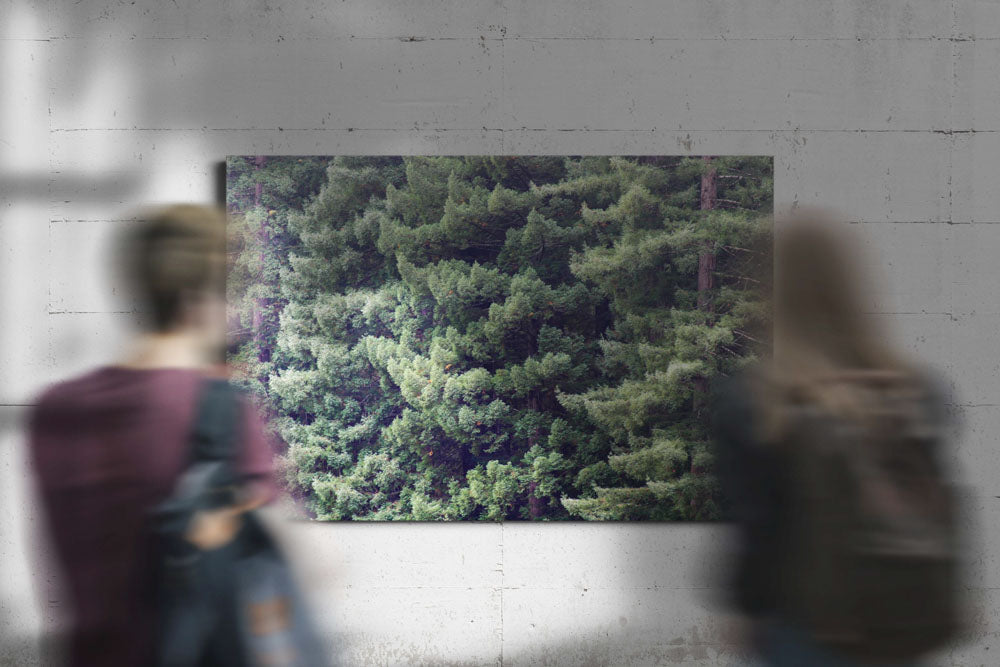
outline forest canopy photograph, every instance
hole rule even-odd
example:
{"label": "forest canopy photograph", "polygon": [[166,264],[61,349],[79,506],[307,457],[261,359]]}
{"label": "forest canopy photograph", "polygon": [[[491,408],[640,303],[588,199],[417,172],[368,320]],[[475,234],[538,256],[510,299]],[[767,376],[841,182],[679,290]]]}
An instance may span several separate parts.
{"label": "forest canopy photograph", "polygon": [[766,156],[405,156],[240,156],[227,159],[227,205],[230,216],[229,325],[234,379],[252,395],[281,446],[279,470],[287,490],[315,520],[420,521],[586,520],[704,521],[725,517],[711,442],[708,405],[712,385],[767,354],[773,162]]}

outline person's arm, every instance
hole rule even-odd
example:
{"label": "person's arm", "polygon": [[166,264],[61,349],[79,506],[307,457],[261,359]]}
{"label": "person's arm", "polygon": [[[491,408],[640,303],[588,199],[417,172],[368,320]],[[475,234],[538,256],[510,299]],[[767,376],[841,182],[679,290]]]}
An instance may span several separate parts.
{"label": "person's arm", "polygon": [[248,399],[244,399],[243,420],[242,430],[243,442],[237,464],[237,469],[244,482],[245,503],[255,503],[259,506],[275,499],[279,493],[276,482],[271,441],[267,434],[265,424],[254,405]]}
{"label": "person's arm", "polygon": [[237,504],[213,510],[204,510],[196,512],[192,518],[188,528],[186,539],[200,549],[205,550],[210,550],[218,548],[228,543],[233,539],[240,528],[243,514],[259,507],[267,502],[267,497],[260,494],[240,494],[247,496],[245,500]]}

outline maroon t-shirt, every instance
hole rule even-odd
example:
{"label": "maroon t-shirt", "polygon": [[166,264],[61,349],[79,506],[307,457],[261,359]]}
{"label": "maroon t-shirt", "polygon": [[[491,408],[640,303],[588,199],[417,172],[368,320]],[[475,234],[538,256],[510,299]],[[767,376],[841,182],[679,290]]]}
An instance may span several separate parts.
{"label": "maroon t-shirt", "polygon": [[[154,621],[148,590],[151,563],[147,555],[147,512],[167,497],[189,461],[194,414],[203,375],[194,369],[132,369],[121,367],[105,367],[47,389],[39,399],[30,424],[31,452],[50,534],[61,569],[63,588],[69,599],[62,602],[71,611],[70,658],[73,665],[147,665]],[[271,453],[260,418],[248,404],[237,467],[265,493],[273,494]]]}

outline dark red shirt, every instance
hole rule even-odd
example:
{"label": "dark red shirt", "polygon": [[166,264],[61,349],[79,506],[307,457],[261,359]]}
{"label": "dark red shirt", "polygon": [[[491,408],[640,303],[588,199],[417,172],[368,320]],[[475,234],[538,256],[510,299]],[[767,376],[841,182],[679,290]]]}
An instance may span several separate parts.
{"label": "dark red shirt", "polygon": [[[69,640],[70,662],[75,665],[147,665],[155,619],[147,592],[151,565],[147,553],[147,513],[170,494],[176,481],[189,462],[190,436],[202,373],[192,369],[134,369],[107,366],[51,388],[40,396],[30,424],[31,452],[51,538],[62,573],[62,589],[69,598],[59,602],[69,609],[72,623]],[[268,490],[273,490],[271,453],[260,418],[248,404],[238,465],[241,472]]]}

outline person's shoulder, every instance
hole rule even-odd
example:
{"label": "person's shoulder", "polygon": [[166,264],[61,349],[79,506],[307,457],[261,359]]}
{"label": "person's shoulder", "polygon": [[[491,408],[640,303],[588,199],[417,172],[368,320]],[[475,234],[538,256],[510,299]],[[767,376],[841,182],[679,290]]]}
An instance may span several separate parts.
{"label": "person's shoulder", "polygon": [[934,368],[922,364],[920,365],[912,365],[906,368],[901,377],[906,382],[896,387],[903,386],[916,391],[915,398],[919,399],[924,405],[932,406],[937,405],[946,405],[953,402],[951,386],[946,377]]}
{"label": "person's shoulder", "polygon": [[97,368],[51,384],[39,391],[31,402],[28,421],[29,430],[36,435],[46,432],[50,433],[63,430],[78,422],[81,415],[86,414],[92,401],[93,389],[101,384],[101,379],[105,372],[105,368]]}
{"label": "person's shoulder", "polygon": [[48,385],[38,393],[32,403],[36,410],[49,410],[72,407],[86,398],[90,389],[98,383],[101,376],[105,374],[106,368],[102,367],[85,372],[69,378]]}
{"label": "person's shoulder", "polygon": [[66,412],[85,410],[97,411],[135,407],[143,401],[156,400],[160,397],[167,396],[175,397],[193,395],[200,381],[201,373],[196,369],[178,368],[140,369],[121,366],[105,365],[50,385],[40,392],[32,403],[36,410]]}
{"label": "person's shoulder", "polygon": [[945,402],[950,402],[951,392],[951,388],[944,375],[935,369],[927,366],[921,366],[913,370],[914,376],[919,384],[928,395],[933,398]]}
{"label": "person's shoulder", "polygon": [[922,403],[925,414],[929,415],[933,421],[943,424],[955,421],[950,407],[954,404],[954,395],[951,385],[945,376],[933,368],[922,366],[912,370],[912,374],[922,394]]}

